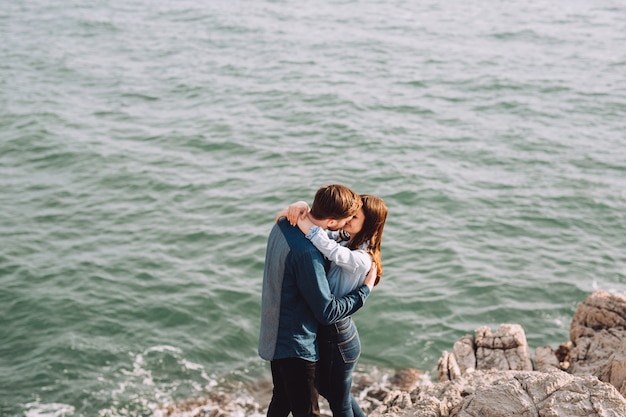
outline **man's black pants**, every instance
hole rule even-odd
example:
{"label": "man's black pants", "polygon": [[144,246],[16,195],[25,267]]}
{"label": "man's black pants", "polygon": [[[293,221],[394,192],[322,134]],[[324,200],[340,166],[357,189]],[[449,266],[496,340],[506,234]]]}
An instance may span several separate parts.
{"label": "man's black pants", "polygon": [[312,362],[297,358],[289,358],[271,361],[271,369],[273,381],[273,396],[268,409],[267,417],[287,417],[290,412],[296,417],[320,416],[319,403],[319,395],[315,385],[316,369],[316,362]]}

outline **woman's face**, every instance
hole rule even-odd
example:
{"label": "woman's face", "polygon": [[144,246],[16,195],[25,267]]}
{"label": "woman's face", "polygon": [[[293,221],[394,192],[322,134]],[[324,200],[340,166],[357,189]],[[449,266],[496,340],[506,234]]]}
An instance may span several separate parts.
{"label": "woman's face", "polygon": [[365,219],[364,212],[361,207],[357,212],[355,216],[352,218],[344,225],[343,230],[347,232],[352,236],[356,235],[358,233],[362,230]]}

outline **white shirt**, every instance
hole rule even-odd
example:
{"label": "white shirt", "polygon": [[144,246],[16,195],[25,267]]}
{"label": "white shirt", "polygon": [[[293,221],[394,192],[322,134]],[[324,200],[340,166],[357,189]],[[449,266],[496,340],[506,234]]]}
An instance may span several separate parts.
{"label": "white shirt", "polygon": [[330,231],[326,232],[320,226],[313,226],[306,236],[313,244],[331,263],[327,276],[330,288],[335,297],[342,297],[357,288],[363,285],[366,276],[372,265],[372,260],[370,255],[364,250],[367,246],[367,243],[363,244],[359,250],[352,250],[340,244],[332,238],[335,235]]}

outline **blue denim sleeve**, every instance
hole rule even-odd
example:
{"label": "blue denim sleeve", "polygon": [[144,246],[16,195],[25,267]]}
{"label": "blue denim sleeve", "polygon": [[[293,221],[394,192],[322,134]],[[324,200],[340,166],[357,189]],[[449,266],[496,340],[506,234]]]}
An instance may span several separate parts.
{"label": "blue denim sleeve", "polygon": [[337,298],[331,293],[326,276],[323,258],[316,250],[303,253],[296,263],[297,273],[297,283],[298,287],[313,313],[317,321],[324,325],[332,324],[342,319],[351,315],[363,306],[370,293],[369,288],[364,285],[358,288],[341,298]]}

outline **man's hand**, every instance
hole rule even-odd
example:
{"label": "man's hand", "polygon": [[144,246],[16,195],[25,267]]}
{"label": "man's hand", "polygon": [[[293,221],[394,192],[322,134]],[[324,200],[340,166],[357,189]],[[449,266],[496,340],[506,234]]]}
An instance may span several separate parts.
{"label": "man's hand", "polygon": [[374,284],[376,280],[377,274],[377,269],[376,264],[372,261],[372,266],[365,279],[364,284],[368,286],[371,292],[373,290]]}

